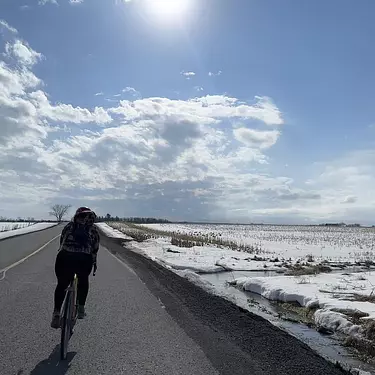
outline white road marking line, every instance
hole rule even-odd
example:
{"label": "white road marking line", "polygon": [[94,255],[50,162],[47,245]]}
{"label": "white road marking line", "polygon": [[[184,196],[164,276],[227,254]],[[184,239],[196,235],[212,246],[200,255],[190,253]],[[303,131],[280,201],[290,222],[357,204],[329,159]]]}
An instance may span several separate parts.
{"label": "white road marking line", "polygon": [[3,273],[3,275],[0,279],[0,281],[4,280],[7,271],[20,264],[29,258],[36,254],[42,250],[60,236],[60,234],[58,235],[46,243],[38,249],[36,250],[32,253],[20,260],[5,268],[1,270],[0,269],[0,274]]}
{"label": "white road marking line", "polygon": [[120,263],[126,268],[133,274],[137,276],[136,272],[129,266],[123,261],[110,252],[108,249],[103,246],[102,247],[107,250],[108,253]]}

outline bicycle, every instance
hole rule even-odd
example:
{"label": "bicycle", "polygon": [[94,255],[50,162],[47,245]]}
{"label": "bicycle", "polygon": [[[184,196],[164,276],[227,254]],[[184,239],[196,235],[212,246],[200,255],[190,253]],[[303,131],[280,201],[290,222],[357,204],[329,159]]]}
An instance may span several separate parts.
{"label": "bicycle", "polygon": [[[74,331],[73,330],[76,323],[78,312],[77,288],[78,284],[78,279],[76,274],[74,274],[74,277],[67,289],[65,297],[63,304],[61,322],[61,335],[60,354],[61,360],[65,360],[67,356],[68,344],[71,337]],[[94,268],[93,275],[94,277],[98,266],[94,262]]]}

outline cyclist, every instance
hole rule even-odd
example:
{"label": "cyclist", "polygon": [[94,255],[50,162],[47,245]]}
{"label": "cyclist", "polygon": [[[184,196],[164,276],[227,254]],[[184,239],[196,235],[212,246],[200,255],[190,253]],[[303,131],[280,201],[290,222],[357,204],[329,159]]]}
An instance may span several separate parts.
{"label": "cyclist", "polygon": [[60,237],[60,247],[56,258],[55,267],[55,272],[58,283],[54,295],[54,307],[51,328],[60,328],[60,312],[65,295],[66,290],[76,274],[78,279],[78,319],[83,319],[85,315],[85,304],[89,288],[89,276],[94,264],[96,268],[96,260],[100,242],[98,230],[94,224],[97,215],[87,207],[80,207],[77,210],[72,221],[65,226]]}

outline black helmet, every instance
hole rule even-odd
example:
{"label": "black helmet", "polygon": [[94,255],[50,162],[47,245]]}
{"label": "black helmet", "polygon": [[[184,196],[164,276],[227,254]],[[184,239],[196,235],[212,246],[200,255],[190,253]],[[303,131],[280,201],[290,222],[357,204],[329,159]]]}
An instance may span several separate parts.
{"label": "black helmet", "polygon": [[75,217],[82,214],[92,214],[96,219],[96,215],[95,212],[90,209],[91,208],[85,207],[80,207],[76,210]]}

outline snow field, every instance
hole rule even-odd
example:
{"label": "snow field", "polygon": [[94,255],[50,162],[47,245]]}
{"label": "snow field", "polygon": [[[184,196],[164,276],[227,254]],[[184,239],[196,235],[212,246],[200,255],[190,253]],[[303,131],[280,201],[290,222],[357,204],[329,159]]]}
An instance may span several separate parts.
{"label": "snow field", "polygon": [[[338,272],[299,276],[280,276],[275,274],[286,270],[285,263],[294,264],[309,257],[313,259],[312,265],[324,260],[332,265],[347,263],[352,266],[359,262],[366,260],[372,262],[374,258],[373,254],[375,237],[375,231],[368,228],[248,226],[157,224],[145,225],[151,229],[197,236],[219,237],[248,244],[261,243],[264,254],[251,254],[209,244],[187,248],[171,245],[171,237],[165,236],[149,239],[143,242],[131,242],[130,246],[133,251],[137,251],[199,284],[193,274],[233,271],[275,271],[271,277],[250,277],[240,278],[230,283],[243,291],[255,293],[273,301],[297,303],[301,306],[314,311],[313,315],[316,326],[358,337],[366,335],[366,324],[375,318],[375,289],[375,271],[364,272],[362,267],[356,267],[363,272],[354,272],[354,267]],[[119,234],[126,224],[116,223]],[[228,282],[231,277],[228,272]],[[352,319],[355,314],[357,319]]]}
{"label": "snow field", "polygon": [[19,229],[24,228],[34,224],[33,222],[0,222],[0,232],[4,232]]}
{"label": "snow field", "polygon": [[264,253],[270,253],[275,256],[285,258],[303,259],[310,254],[318,261],[325,260],[331,262],[349,262],[353,263],[357,261],[375,260],[375,228],[311,226],[283,226],[261,225],[223,225],[201,224],[142,224],[147,228],[181,234],[185,234],[193,236],[206,236],[213,239],[218,238],[243,244],[260,246]]}
{"label": "snow field", "polygon": [[[58,223],[54,222],[29,223],[15,223],[1,222],[0,225],[0,239],[3,239],[11,237],[18,235],[30,233],[36,231],[42,230],[56,225]],[[2,231],[1,229],[2,228],[6,228],[4,229]],[[16,227],[16,224],[20,224],[18,225]],[[5,229],[9,228],[11,229]]]}

